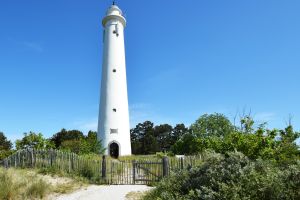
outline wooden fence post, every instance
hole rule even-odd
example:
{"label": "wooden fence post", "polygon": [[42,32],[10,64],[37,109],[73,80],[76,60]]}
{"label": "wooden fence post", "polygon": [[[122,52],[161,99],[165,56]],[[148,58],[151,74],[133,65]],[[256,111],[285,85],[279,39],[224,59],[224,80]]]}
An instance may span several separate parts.
{"label": "wooden fence post", "polygon": [[133,184],[135,184],[136,174],[136,161],[134,160],[132,161],[133,169]]}
{"label": "wooden fence post", "polygon": [[54,166],[53,165],[53,150],[51,149],[49,150],[50,162],[50,167]]}
{"label": "wooden fence post", "polygon": [[4,161],[4,166],[7,170],[8,166],[8,160],[6,158]]}
{"label": "wooden fence post", "polygon": [[169,174],[169,160],[167,156],[164,156],[162,160],[163,166],[163,177],[170,175]]}
{"label": "wooden fence post", "polygon": [[182,162],[184,162],[182,157],[180,158],[180,162],[181,170],[185,169],[184,168],[184,163]]}
{"label": "wooden fence post", "polygon": [[73,172],[74,170],[74,153],[71,153],[71,168]]}
{"label": "wooden fence post", "polygon": [[105,181],[106,177],[106,157],[104,154],[102,157],[102,177]]}
{"label": "wooden fence post", "polygon": [[31,166],[33,169],[34,165],[34,161],[33,148],[30,149],[31,161]]}

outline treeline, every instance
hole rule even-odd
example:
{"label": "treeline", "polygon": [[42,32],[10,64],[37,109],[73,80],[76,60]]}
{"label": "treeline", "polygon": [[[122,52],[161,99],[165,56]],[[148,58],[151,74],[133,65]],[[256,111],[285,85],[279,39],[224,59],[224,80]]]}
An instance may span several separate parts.
{"label": "treeline", "polygon": [[[152,122],[148,121],[139,124],[134,128],[130,130],[132,149],[132,153],[138,155],[154,154],[160,152],[171,154],[186,154],[184,155],[198,154],[206,150],[212,150],[218,153],[225,154],[228,152],[239,151],[251,159],[261,158],[266,159],[272,159],[284,163],[292,162],[300,158],[300,154],[299,147],[296,143],[296,139],[300,136],[299,132],[294,131],[292,125],[288,125],[285,129],[268,129],[266,123],[255,125],[254,120],[249,116],[241,117],[238,127],[232,123],[224,114],[215,113],[213,114],[206,114],[201,116],[188,128],[183,124],[178,124],[173,127],[168,124],[163,124],[155,126]],[[23,138],[16,141],[15,148],[18,149],[30,148],[57,149],[73,152],[79,154],[88,154],[92,153],[99,154],[103,153],[104,149],[101,144],[97,139],[97,132],[89,131],[87,135],[77,130],[69,130],[63,129],[49,138],[45,138],[42,134],[33,132],[25,133]],[[0,159],[8,156],[12,151],[12,143],[8,141],[4,134],[0,132]]]}
{"label": "treeline", "polygon": [[97,140],[97,132],[89,131],[87,135],[84,135],[81,131],[75,130],[69,130],[63,129],[56,133],[50,138],[45,138],[42,133],[33,133],[35,132],[24,133],[23,138],[15,142],[15,150],[12,149],[12,142],[8,140],[4,133],[0,132],[0,160],[10,155],[16,150],[24,149],[28,148],[43,149],[57,149],[72,152],[78,154],[101,154],[104,152],[104,148],[100,145],[102,143]]}
{"label": "treeline", "polygon": [[226,154],[227,152],[238,151],[242,153],[251,159],[263,158],[264,159],[272,159],[279,162],[286,163],[292,162],[300,158],[300,150],[296,143],[297,138],[299,138],[300,133],[293,130],[292,125],[288,125],[285,129],[268,129],[265,123],[255,125],[253,118],[246,116],[242,117],[239,121],[239,125],[235,126],[227,117],[221,114],[216,113],[203,115],[189,127],[186,127],[182,124],[177,124],[174,128],[170,125],[166,124],[155,126],[152,122],[148,121],[138,124],[135,128],[131,129],[131,137],[133,154],[152,154],[156,152],[163,152],[171,154],[183,154],[188,155],[201,153],[206,150],[212,150],[218,153]]}

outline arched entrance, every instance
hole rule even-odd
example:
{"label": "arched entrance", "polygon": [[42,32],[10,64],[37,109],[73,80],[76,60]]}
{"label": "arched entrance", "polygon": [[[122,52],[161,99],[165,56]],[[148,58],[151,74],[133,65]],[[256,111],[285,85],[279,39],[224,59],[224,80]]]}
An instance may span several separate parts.
{"label": "arched entrance", "polygon": [[118,158],[119,156],[119,145],[116,143],[114,142],[110,144],[109,147],[109,152],[110,156],[114,158]]}

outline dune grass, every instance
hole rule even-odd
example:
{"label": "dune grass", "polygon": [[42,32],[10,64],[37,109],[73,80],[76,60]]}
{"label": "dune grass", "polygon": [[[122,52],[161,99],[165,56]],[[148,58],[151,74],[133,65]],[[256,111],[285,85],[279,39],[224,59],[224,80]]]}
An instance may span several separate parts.
{"label": "dune grass", "polygon": [[50,184],[49,184],[38,177],[35,174],[31,173],[26,173],[25,171],[19,170],[10,169],[6,170],[7,169],[0,168],[0,199],[6,200],[17,199],[41,199],[45,197],[50,191]]}
{"label": "dune grass", "polygon": [[28,169],[13,169],[15,168],[8,169],[0,168],[0,200],[24,200],[45,199],[48,195],[53,194],[63,194],[71,192],[83,186],[77,181],[72,180],[72,179],[52,177],[48,175],[42,175],[37,172],[39,171]]}

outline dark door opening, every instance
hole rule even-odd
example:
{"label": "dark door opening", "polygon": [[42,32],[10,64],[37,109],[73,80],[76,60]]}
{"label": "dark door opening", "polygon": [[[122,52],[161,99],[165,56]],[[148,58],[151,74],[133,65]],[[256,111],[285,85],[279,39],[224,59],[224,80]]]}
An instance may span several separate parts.
{"label": "dark door opening", "polygon": [[119,145],[118,144],[113,142],[114,143],[111,143],[109,147],[110,151],[110,156],[114,158],[118,158],[119,156]]}

